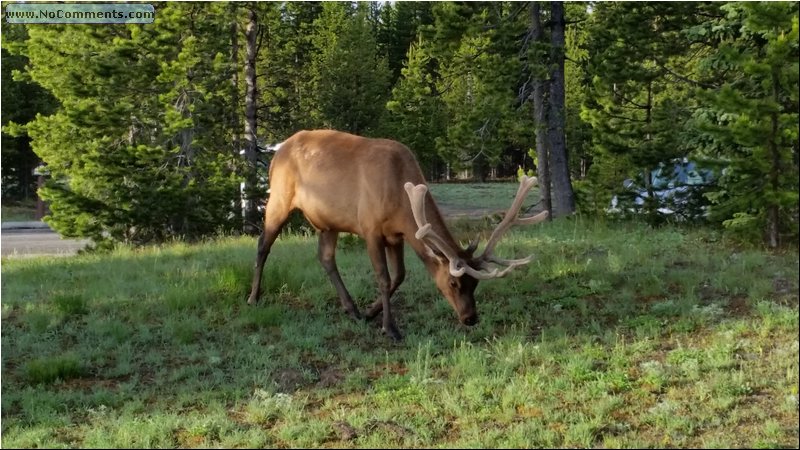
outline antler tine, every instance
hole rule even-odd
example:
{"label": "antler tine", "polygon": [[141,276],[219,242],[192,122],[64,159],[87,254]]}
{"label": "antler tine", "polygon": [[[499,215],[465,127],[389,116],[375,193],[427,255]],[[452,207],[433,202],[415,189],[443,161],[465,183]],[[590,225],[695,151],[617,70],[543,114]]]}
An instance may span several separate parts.
{"label": "antler tine", "polygon": [[[526,258],[511,260],[499,259],[492,256],[479,262],[479,268],[474,268],[469,266],[465,267],[465,273],[476,279],[485,280],[503,277],[517,267],[528,264],[533,259],[533,255]],[[500,270],[496,267],[492,267],[488,264],[491,263],[507,266],[502,270]]]}
{"label": "antler tine", "polygon": [[[494,248],[501,238],[509,228],[515,224],[533,224],[538,223],[544,220],[548,217],[548,212],[544,211],[532,217],[518,219],[517,215],[527,194],[530,190],[537,182],[537,177],[531,177],[523,176],[515,198],[502,220],[492,233],[482,255],[478,258],[502,264],[501,260],[494,258],[493,253]],[[508,260],[512,265],[514,260]]]}
{"label": "antler tine", "polygon": [[480,270],[474,269],[468,266],[464,268],[466,273],[476,279],[484,280],[504,277],[507,274],[515,268],[529,263],[533,257],[532,255],[526,258],[515,260],[503,260],[491,258],[490,262],[493,262],[499,264],[507,265],[507,267],[501,271],[496,268],[489,269],[485,264]]}
{"label": "antler tine", "polygon": [[458,277],[463,275],[468,266],[462,262],[457,253],[433,230],[431,225],[427,220],[425,213],[425,196],[428,190],[426,185],[422,184],[416,186],[409,182],[406,182],[404,187],[409,197],[413,216],[418,227],[418,231],[414,234],[416,238],[437,249],[449,260],[450,271],[452,275]]}
{"label": "antler tine", "polygon": [[529,255],[528,257],[520,259],[504,259],[498,258],[493,255],[491,255],[484,259],[484,261],[511,267],[512,266],[514,267],[530,263],[533,259],[533,255]]}

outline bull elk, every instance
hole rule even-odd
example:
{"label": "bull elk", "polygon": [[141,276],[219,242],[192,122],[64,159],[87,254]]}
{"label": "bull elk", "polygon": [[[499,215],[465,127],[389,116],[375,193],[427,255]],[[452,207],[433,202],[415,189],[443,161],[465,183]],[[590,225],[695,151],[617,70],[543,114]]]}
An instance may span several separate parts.
{"label": "bull elk", "polygon": [[[506,231],[515,223],[534,224],[546,219],[547,211],[522,219],[516,218],[525,197],[535,183],[535,178],[523,177],[515,199],[504,218],[491,235],[482,254],[474,257],[477,241],[464,250],[452,237],[433,198],[429,195],[421,169],[411,151],[399,142],[385,139],[372,139],[330,130],[299,131],[282,143],[272,161],[269,173],[270,196],[266,206],[264,228],[259,240],[254,276],[248,302],[253,305],[258,301],[264,264],[272,246],[292,210],[299,209],[319,234],[318,257],[337,292],[343,308],[356,320],[362,317],[341,279],[335,260],[336,241],[340,232],[353,233],[363,238],[377,278],[380,296],[365,313],[370,320],[383,311],[382,330],[396,341],[402,338],[391,313],[390,298],[405,278],[404,241],[408,243],[423,262],[438,288],[456,312],[461,323],[471,326],[478,322],[474,294],[478,281],[502,277],[516,267],[529,263],[533,257],[514,260],[501,259],[493,255],[495,246]],[[387,262],[393,267],[391,277]]]}

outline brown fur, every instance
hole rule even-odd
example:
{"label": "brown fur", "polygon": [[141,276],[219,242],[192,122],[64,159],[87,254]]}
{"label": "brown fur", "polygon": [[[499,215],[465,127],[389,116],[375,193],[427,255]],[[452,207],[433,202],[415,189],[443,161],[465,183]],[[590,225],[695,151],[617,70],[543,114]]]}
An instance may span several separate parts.
{"label": "brown fur", "polygon": [[[408,242],[432,274],[437,285],[465,323],[471,324],[477,321],[473,295],[476,282],[450,277],[447,261],[415,237],[417,226],[412,215],[409,199],[403,187],[405,183],[422,184],[426,182],[413,154],[406,146],[391,140],[366,138],[331,130],[299,131],[282,143],[270,166],[270,197],[266,207],[264,233],[261,237],[254,278],[249,303],[255,303],[259,295],[261,272],[270,248],[292,210],[299,209],[320,233],[320,260],[336,288],[345,309],[356,318],[360,315],[342,282],[335,264],[335,247],[338,231],[357,234],[366,240],[369,254],[376,272],[382,297],[372,305],[367,316],[373,316],[382,310],[384,314],[384,330],[396,339],[400,337],[389,311],[388,299],[403,280],[405,272],[402,256],[403,243]],[[428,194],[425,206],[427,218],[439,235],[460,253],[464,252],[452,238],[432,197]],[[394,280],[389,277],[386,256],[395,269]]]}

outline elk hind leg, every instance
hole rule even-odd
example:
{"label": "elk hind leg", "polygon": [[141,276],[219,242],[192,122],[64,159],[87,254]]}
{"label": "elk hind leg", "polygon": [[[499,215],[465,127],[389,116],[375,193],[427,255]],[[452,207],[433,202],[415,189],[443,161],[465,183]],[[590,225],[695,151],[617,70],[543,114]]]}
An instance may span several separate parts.
{"label": "elk hind leg", "polygon": [[[386,254],[388,262],[392,267],[393,273],[389,296],[391,297],[396,291],[405,278],[406,272],[404,262],[404,245],[402,241],[400,243],[393,245],[386,246]],[[374,301],[365,314],[366,319],[371,320],[375,318],[383,309],[383,303],[380,297]]]}
{"label": "elk hind leg", "polygon": [[257,254],[250,294],[247,301],[248,304],[253,305],[257,303],[261,293],[261,280],[265,263],[270,251],[271,247],[277,238],[283,226],[288,219],[290,211],[277,197],[275,200],[270,199],[267,204],[265,215],[264,230],[259,237]]}
{"label": "elk hind leg", "polygon": [[319,259],[321,264],[325,270],[336,290],[342,305],[346,312],[352,317],[359,320],[362,316],[354,303],[341,278],[336,264],[335,257],[336,244],[338,237],[338,232],[334,231],[321,231],[319,239]]}
{"label": "elk hind leg", "polygon": [[383,320],[382,327],[384,332],[395,341],[401,340],[402,336],[397,327],[391,313],[390,305],[391,283],[386,256],[386,246],[381,235],[371,236],[367,238],[367,250],[375,272],[378,284],[383,313]]}

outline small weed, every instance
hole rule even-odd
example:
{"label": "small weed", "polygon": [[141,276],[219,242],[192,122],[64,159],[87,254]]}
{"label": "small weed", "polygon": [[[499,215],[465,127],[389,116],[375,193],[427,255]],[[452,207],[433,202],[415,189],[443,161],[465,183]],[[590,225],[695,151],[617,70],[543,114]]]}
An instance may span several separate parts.
{"label": "small weed", "polygon": [[283,322],[284,314],[284,308],[280,305],[260,305],[255,307],[249,306],[242,308],[240,315],[236,322],[241,328],[255,330],[278,326]]}
{"label": "small weed", "polygon": [[362,239],[356,235],[347,233],[339,235],[339,238],[337,247],[345,251],[360,251],[364,250],[365,246],[363,239]]}
{"label": "small weed", "polygon": [[132,334],[132,330],[128,324],[118,319],[112,318],[105,319],[102,319],[90,321],[88,324],[97,338],[114,346],[124,343]]}
{"label": "small weed", "polygon": [[292,396],[284,393],[273,394],[257,388],[250,401],[244,407],[244,415],[248,423],[266,425],[287,417],[296,418],[300,411],[299,406]]}
{"label": "small weed", "polygon": [[38,334],[43,332],[52,326],[58,323],[58,319],[53,316],[52,314],[40,311],[32,311],[25,316],[26,324],[30,332]]}
{"label": "small weed", "polygon": [[57,295],[53,297],[52,301],[58,311],[62,312],[65,316],[74,316],[86,314],[89,311],[85,300],[81,295]]}
{"label": "small weed", "polygon": [[179,287],[171,288],[164,293],[164,304],[170,312],[185,312],[197,307],[201,306],[201,304],[203,297],[196,289],[189,286],[181,286]]}
{"label": "small weed", "polygon": [[189,317],[175,320],[171,320],[166,323],[165,327],[171,330],[173,336],[177,343],[185,345],[194,342],[207,327],[203,321],[195,317]]}
{"label": "small weed", "polygon": [[86,372],[84,367],[76,356],[69,354],[50,358],[45,357],[32,360],[26,363],[23,370],[27,381],[31,384],[38,384],[42,383],[47,384],[52,383],[58,380],[64,381],[83,376]]}
{"label": "small weed", "polygon": [[246,295],[250,279],[251,273],[246,273],[242,270],[237,270],[228,266],[214,273],[212,281],[212,292],[221,297],[234,299],[234,301],[238,301]]}

